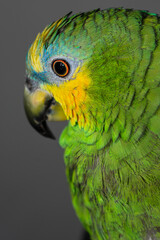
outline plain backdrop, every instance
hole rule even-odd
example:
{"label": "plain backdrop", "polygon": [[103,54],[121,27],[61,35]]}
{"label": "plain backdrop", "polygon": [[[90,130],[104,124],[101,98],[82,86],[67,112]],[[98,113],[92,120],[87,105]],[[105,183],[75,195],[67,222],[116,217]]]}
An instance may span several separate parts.
{"label": "plain backdrop", "polygon": [[30,45],[35,38],[38,32],[42,31],[45,26],[69,12],[77,13],[94,9],[99,8],[103,9],[113,7],[121,7],[148,10],[156,13],[160,13],[160,1],[147,1],[141,0],[137,1],[125,0],[71,0],[73,1],[66,0],[26,0],[1,0],[0,5],[0,207],[0,240],[64,240],[82,240],[82,228],[75,214],[71,203],[69,189],[65,175],[65,168],[63,158],[63,152],[58,143],[58,139],[61,132],[67,122],[54,123],[50,124],[53,131],[57,138],[56,141],[44,138],[39,135],[32,129],[27,120],[23,108],[23,90],[25,71],[25,56]]}

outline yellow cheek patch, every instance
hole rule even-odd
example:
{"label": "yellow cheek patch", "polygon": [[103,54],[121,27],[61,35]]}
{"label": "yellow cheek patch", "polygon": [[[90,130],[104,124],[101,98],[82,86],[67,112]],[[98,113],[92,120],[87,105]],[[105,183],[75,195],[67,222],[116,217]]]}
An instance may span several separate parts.
{"label": "yellow cheek patch", "polygon": [[74,125],[77,121],[80,127],[84,127],[87,123],[86,118],[87,120],[87,104],[88,96],[86,91],[90,85],[91,83],[91,79],[90,79],[88,70],[84,67],[82,67],[78,73],[79,68],[77,70],[73,77],[73,81],[72,79],[59,85],[60,86],[46,84],[42,85],[42,88],[50,92],[54,97],[56,101],[60,103],[62,107],[67,118],[71,120],[71,124]]}

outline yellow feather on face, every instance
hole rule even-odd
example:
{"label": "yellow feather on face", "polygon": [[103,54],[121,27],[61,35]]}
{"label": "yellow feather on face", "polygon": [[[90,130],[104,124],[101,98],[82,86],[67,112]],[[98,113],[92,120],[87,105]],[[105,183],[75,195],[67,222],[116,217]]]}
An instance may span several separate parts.
{"label": "yellow feather on face", "polygon": [[31,46],[28,53],[28,57],[32,67],[34,70],[34,71],[38,73],[43,72],[43,66],[41,60],[43,57],[43,55],[44,45],[47,39],[48,35],[48,33],[52,30],[50,29],[54,29],[55,32],[56,30],[61,23],[62,21],[62,19],[60,19],[52,24],[48,27],[45,28],[43,32],[38,34],[34,42]]}
{"label": "yellow feather on face", "polygon": [[[56,101],[60,103],[67,118],[71,120],[71,124],[74,125],[77,121],[80,127],[85,127],[87,124],[87,112],[86,106],[87,98],[90,98],[89,97],[86,93],[86,88],[87,90],[91,83],[91,80],[89,76],[89,72],[84,65],[79,72],[79,67],[78,67],[76,72],[73,76],[73,79],[72,79],[59,85],[60,86],[47,84],[40,86],[44,89],[48,91],[52,94]],[[85,119],[84,116],[84,112],[85,114]]]}
{"label": "yellow feather on face", "polygon": [[41,56],[43,53],[43,45],[41,44],[39,48],[37,47],[39,42],[40,40],[41,42],[41,34],[39,33],[36,38],[36,39],[30,48],[28,54],[31,65],[36,72],[38,72],[38,73],[43,71],[43,68],[41,60]]}

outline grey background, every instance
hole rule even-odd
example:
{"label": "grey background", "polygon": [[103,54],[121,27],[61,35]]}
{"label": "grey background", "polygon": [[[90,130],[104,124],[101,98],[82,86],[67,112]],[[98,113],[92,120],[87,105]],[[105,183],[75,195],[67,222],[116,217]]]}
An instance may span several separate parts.
{"label": "grey background", "polygon": [[[150,10],[151,12],[160,13],[160,1],[147,1],[141,0],[137,1],[125,0],[107,0],[71,0],[55,0],[50,1],[48,0],[29,0],[25,1],[21,0],[8,1],[1,0],[0,5],[0,104],[1,108],[0,115],[0,205],[0,240],[46,240],[57,239],[82,240],[82,228],[75,214],[71,204],[69,190],[65,175],[65,168],[63,160],[63,151],[58,144],[58,141],[53,141],[42,137],[35,132],[30,126],[25,116],[23,108],[23,93],[25,57],[29,46],[35,38],[38,32],[42,31],[47,24],[61,17],[72,10],[75,13],[81,12],[97,8],[122,7]],[[49,124],[57,138],[67,122]]]}

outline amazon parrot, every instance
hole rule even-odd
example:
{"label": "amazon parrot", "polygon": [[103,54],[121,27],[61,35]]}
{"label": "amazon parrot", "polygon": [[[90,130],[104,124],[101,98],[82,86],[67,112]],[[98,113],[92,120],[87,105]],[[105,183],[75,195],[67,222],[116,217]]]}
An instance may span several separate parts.
{"label": "amazon parrot", "polygon": [[98,9],[84,13],[72,14],[70,13],[47,26],[42,33],[39,33],[29,50],[26,59],[26,78],[24,94],[24,105],[27,117],[31,125],[42,135],[46,137],[55,138],[48,126],[47,121],[69,120],[68,126],[63,131],[59,139],[60,144],[65,150],[64,157],[66,169],[66,174],[70,188],[72,202],[77,215],[85,229],[89,233],[92,240],[154,240],[160,239],[160,17],[156,14],[147,11],[119,8],[102,10]]}

